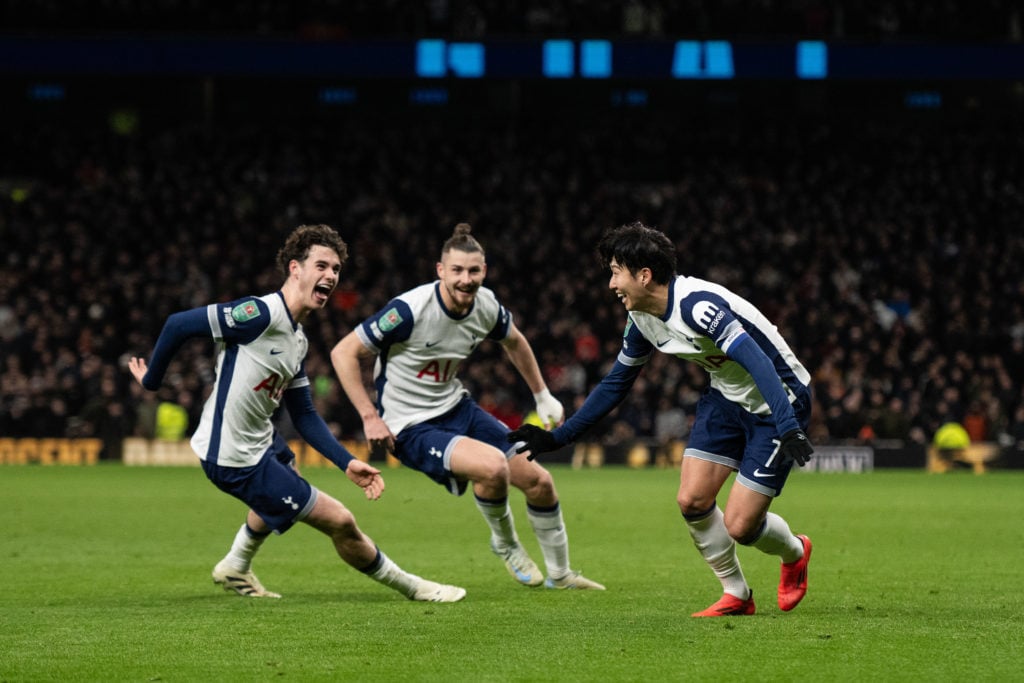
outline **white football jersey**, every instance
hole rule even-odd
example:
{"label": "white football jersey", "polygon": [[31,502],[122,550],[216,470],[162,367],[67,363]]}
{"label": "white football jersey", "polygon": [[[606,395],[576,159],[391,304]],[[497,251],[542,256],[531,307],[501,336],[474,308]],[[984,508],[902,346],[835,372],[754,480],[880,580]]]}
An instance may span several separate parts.
{"label": "white football jersey", "polygon": [[773,324],[750,302],[720,285],[694,277],[678,276],[669,286],[669,307],[664,317],[631,310],[618,361],[626,365],[640,365],[646,363],[653,349],[699,364],[710,374],[710,386],[716,389],[726,398],[741,405],[751,413],[770,414],[770,409],[750,373],[727,355],[731,344],[744,333],[750,336],[771,361],[792,402],[796,383],[806,386],[810,383],[810,376]]}
{"label": "white football jersey", "polygon": [[412,289],[391,300],[383,309],[357,327],[356,332],[364,345],[378,354],[374,370],[378,412],[396,437],[403,428],[440,416],[452,409],[467,392],[457,376],[460,365],[484,339],[504,340],[508,335],[512,319],[509,312],[499,303],[492,290],[482,287],[478,290],[472,309],[461,318],[448,310],[441,300],[440,283],[436,281]]}
{"label": "white football jersey", "polygon": [[309,345],[302,326],[294,322],[280,292],[207,306],[207,317],[217,346],[217,380],[204,406],[201,421],[191,440],[191,446],[200,458],[228,467],[245,467],[257,464],[271,445],[273,434],[272,414],[278,409],[285,390],[310,384],[302,366]]}

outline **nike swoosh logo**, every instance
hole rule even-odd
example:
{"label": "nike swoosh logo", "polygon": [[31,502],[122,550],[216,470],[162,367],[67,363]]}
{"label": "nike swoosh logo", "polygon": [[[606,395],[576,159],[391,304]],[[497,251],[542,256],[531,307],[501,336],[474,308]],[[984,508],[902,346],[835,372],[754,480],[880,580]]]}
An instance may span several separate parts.
{"label": "nike swoosh logo", "polygon": [[436,344],[440,343],[440,340],[433,342],[427,342],[425,345],[426,348],[429,348],[436,345]]}
{"label": "nike swoosh logo", "polygon": [[759,468],[754,471],[753,475],[758,478],[762,478],[771,477],[775,475],[771,472],[762,472]]}
{"label": "nike swoosh logo", "polygon": [[663,341],[656,342],[656,346],[660,348],[661,347],[668,343],[672,339],[667,339]]}
{"label": "nike swoosh logo", "polygon": [[283,351],[278,349],[273,349],[270,351],[270,355],[277,355],[283,353]]}

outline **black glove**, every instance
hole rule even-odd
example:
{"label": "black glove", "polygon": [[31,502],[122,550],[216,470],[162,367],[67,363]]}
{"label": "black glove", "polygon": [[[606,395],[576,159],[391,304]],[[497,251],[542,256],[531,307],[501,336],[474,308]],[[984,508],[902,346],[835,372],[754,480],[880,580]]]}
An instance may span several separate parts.
{"label": "black glove", "polygon": [[793,461],[801,467],[805,465],[809,460],[814,451],[813,447],[806,435],[801,429],[794,429],[789,431],[781,437],[779,449],[781,455],[785,461]]}
{"label": "black glove", "polygon": [[538,454],[557,450],[564,445],[555,438],[551,432],[532,424],[523,424],[517,429],[512,431],[507,435],[507,439],[510,443],[525,442],[522,446],[516,448],[516,453],[530,452],[527,459],[532,461]]}

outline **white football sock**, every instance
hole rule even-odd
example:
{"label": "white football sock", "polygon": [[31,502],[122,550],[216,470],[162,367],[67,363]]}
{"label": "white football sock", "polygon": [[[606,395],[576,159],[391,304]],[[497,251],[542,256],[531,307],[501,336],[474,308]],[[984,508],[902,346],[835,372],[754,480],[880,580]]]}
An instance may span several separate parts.
{"label": "white football sock", "polygon": [[474,496],[475,501],[478,508],[491,530],[492,545],[501,550],[518,544],[518,537],[515,529],[513,516],[509,507],[507,497],[495,500],[482,498]]}
{"label": "white football sock", "polygon": [[378,556],[370,566],[360,570],[374,580],[401,593],[407,597],[412,597],[420,583],[423,579],[402,569],[378,548]]}
{"label": "white football sock", "polygon": [[803,554],[803,544],[791,531],[787,522],[779,515],[769,512],[766,517],[766,521],[761,535],[750,545],[767,554],[778,556],[784,564],[794,562],[801,558]]}
{"label": "white football sock", "polygon": [[724,592],[743,600],[749,599],[750,590],[741,569],[736,552],[736,545],[726,529],[722,512],[716,505],[705,515],[695,518],[684,517],[691,537],[699,552],[721,582]]}
{"label": "white football sock", "polygon": [[528,517],[542,551],[549,577],[556,579],[562,578],[570,572],[568,542],[560,506],[558,502],[551,508],[534,508],[528,504],[527,509]]}
{"label": "white football sock", "polygon": [[258,534],[250,529],[247,524],[243,524],[237,533],[229,553],[225,556],[224,561],[235,570],[246,573],[251,567],[252,559],[269,534]]}

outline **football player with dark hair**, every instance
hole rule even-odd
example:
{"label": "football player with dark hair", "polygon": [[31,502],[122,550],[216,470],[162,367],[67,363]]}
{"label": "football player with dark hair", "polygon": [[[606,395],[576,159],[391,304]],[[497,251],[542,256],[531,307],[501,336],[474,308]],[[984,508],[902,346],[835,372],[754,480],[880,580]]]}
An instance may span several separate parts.
{"label": "football player with dark hair", "polygon": [[[753,304],[722,286],[701,279],[676,275],[676,249],[666,234],[637,222],[606,231],[597,247],[602,264],[611,270],[609,285],[624,306],[628,315],[621,351],[613,367],[571,418],[551,432],[527,424],[508,435],[511,442],[525,442],[518,449],[533,456],[568,445],[615,408],[627,395],[642,368],[655,350],[698,364],[710,374],[710,386],[698,403],[695,421],[683,457],[677,501],[695,545],[723,585],[724,595],[714,604],[692,616],[705,617],[754,614],[755,604],[737,558],[736,542],[779,557],[782,564],[777,600],[782,611],[792,610],[806,594],[811,542],[807,537],[794,535],[784,519],[768,509],[781,492],[794,463],[803,466],[814,451],[805,434],[811,410],[810,376],[776,328]],[[721,489],[732,472],[738,472],[723,513],[716,501]]]}
{"label": "football player with dark hair", "polygon": [[247,504],[250,508],[228,554],[213,568],[212,579],[226,590],[250,597],[277,598],[281,595],[265,589],[250,568],[254,555],[271,532],[282,533],[301,521],[329,536],[338,555],[347,563],[377,581],[416,601],[455,602],[465,596],[464,588],[431,582],[401,569],[360,530],[353,515],[341,502],[310,485],[296,470],[294,454],[273,426],[272,417],[282,402],[302,438],[332,462],[373,501],[381,495],[385,486],[378,469],[353,457],[333,436],[314,407],[304,364],[308,343],[301,323],[313,312],[324,308],[337,284],[340,269],[347,257],[347,246],[329,225],[312,225],[295,228],[278,254],[278,262],[286,279],[280,290],[263,296],[252,296],[172,314],[165,323],[149,361],[132,356],[129,370],[145,389],[158,390],[174,354],[191,338],[209,338],[217,343],[217,376],[191,443],[209,480],[222,490]]}

